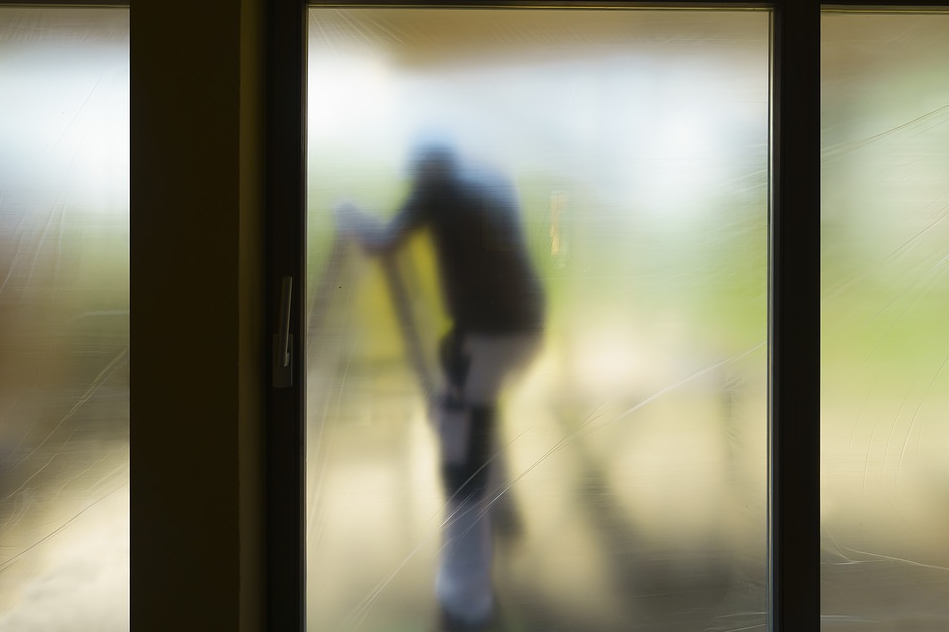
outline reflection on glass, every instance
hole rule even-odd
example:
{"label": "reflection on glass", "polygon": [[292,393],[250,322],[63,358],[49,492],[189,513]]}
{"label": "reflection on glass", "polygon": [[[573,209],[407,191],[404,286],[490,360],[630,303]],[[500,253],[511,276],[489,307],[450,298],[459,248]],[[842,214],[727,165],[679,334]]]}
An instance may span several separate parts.
{"label": "reflection on glass", "polygon": [[835,630],[949,630],[949,552],[947,548],[949,472],[946,459],[949,338],[949,277],[946,273],[949,254],[949,85],[944,79],[949,52],[949,15],[843,14],[828,13],[822,20],[822,298],[822,530],[823,536],[822,611]]}
{"label": "reflection on glass", "polygon": [[[433,630],[454,620],[489,621],[492,630],[670,630],[755,627],[764,623],[768,73],[768,13],[760,12],[312,9],[309,42],[308,617],[310,630]],[[497,381],[509,365],[521,369],[506,388],[483,380]]]}
{"label": "reflection on glass", "polygon": [[34,630],[128,630],[128,11],[118,9],[49,9],[0,7],[0,206],[0,567],[0,628],[6,632]]}

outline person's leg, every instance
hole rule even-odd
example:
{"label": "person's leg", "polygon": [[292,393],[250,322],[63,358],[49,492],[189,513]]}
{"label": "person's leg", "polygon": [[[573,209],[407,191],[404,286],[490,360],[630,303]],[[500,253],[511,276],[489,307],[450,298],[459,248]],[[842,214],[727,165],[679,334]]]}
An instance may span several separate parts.
{"label": "person's leg", "polygon": [[466,336],[460,339],[448,340],[443,347],[443,362],[448,380],[448,393],[441,405],[438,417],[438,432],[441,444],[442,476],[447,501],[443,548],[437,583],[437,593],[442,606],[449,616],[466,624],[476,624],[487,620],[493,614],[492,557],[492,530],[486,495],[492,461],[496,420],[496,402],[504,379],[511,370],[519,366],[536,346],[536,341],[529,343],[519,337]]}
{"label": "person's leg", "polygon": [[[493,411],[483,407],[466,407],[442,418],[451,428],[442,432],[443,444],[454,443],[453,449],[443,451],[442,475],[446,498],[446,513],[443,529],[443,546],[436,587],[438,597],[443,608],[451,618],[462,623],[472,625],[487,621],[493,613],[492,557],[493,545],[486,490],[488,479]],[[444,441],[451,436],[455,441]]]}
{"label": "person's leg", "polygon": [[465,388],[471,377],[472,357],[463,337],[453,333],[442,342],[441,357],[448,387],[437,412],[437,427],[441,451],[441,474],[446,500],[446,512],[443,528],[443,546],[435,589],[443,611],[450,622],[474,625],[487,621],[493,613],[493,599],[490,562],[492,554],[491,527],[484,510],[484,497],[487,478],[492,420],[484,408],[475,411],[465,399]]}

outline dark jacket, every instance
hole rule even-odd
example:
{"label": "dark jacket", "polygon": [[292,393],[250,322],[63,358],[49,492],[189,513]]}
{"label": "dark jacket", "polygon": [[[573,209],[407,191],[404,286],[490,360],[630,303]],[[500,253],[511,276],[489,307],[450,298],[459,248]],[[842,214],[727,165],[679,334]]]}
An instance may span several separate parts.
{"label": "dark jacket", "polygon": [[439,262],[442,287],[448,310],[457,328],[465,332],[499,334],[532,332],[542,329],[544,317],[543,288],[527,252],[514,185],[499,175],[485,170],[458,169],[434,182],[417,185],[392,222],[400,234],[425,226],[430,229]]}

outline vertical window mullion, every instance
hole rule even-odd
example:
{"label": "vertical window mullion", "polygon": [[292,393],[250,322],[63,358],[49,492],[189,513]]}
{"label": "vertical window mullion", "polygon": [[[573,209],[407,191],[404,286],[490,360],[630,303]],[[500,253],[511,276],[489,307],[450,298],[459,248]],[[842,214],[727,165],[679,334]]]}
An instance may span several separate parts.
{"label": "vertical window mullion", "polygon": [[801,0],[779,4],[775,12],[774,33],[771,266],[769,501],[769,629],[775,632],[819,630],[820,620],[819,523],[820,439],[819,395],[820,326],[819,284],[820,280],[820,165],[819,2]]}

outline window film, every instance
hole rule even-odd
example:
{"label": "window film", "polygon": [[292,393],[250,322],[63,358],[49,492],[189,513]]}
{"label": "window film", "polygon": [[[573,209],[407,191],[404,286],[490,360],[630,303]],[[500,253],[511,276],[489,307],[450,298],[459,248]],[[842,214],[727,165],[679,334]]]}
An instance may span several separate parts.
{"label": "window film", "polygon": [[949,523],[945,500],[949,491],[949,469],[945,459],[949,344],[949,277],[946,273],[949,238],[949,93],[945,61],[949,55],[949,14],[825,13],[822,19],[822,605],[825,630],[877,630],[942,629],[949,626],[949,552],[945,546]]}
{"label": "window film", "polygon": [[128,11],[119,9],[0,8],[0,370],[0,629],[10,632],[32,630],[128,630]]}
{"label": "window film", "polygon": [[769,16],[768,12],[389,9],[313,8],[309,13],[308,122],[307,610],[309,630],[415,630],[461,619],[513,630],[748,629],[765,623]]}

